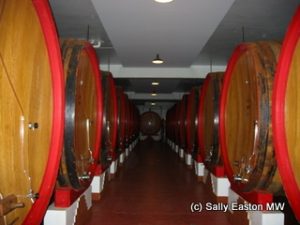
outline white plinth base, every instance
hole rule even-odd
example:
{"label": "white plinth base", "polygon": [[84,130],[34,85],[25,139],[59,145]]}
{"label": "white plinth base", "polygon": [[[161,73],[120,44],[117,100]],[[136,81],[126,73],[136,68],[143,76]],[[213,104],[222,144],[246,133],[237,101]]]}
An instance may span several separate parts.
{"label": "white plinth base", "polygon": [[162,137],[161,137],[160,133],[159,135],[153,135],[151,136],[154,141],[160,141]]}
{"label": "white plinth base", "polygon": [[185,161],[186,165],[191,166],[192,166],[192,155],[187,153],[185,153]]}
{"label": "white plinth base", "polygon": [[120,154],[119,159],[120,164],[123,164],[125,160],[125,153],[124,152]]}
{"label": "white plinth base", "polygon": [[179,151],[179,146],[177,145],[175,145],[175,151],[178,155]]}
{"label": "white plinth base", "polygon": [[182,160],[184,157],[184,149],[180,148],[179,155],[179,156]]}
{"label": "white plinth base", "polygon": [[56,208],[53,203],[50,205],[45,215],[44,220],[44,225],[54,225],[58,224],[61,225],[71,225],[75,224],[76,220],[77,213],[79,206],[80,199],[84,197],[88,211],[92,206],[92,198],[91,200],[92,187],[90,186],[70,207],[66,208]]}
{"label": "white plinth base", "polygon": [[171,142],[171,147],[173,151],[176,151],[176,146],[174,142]]}
{"label": "white plinth base", "polygon": [[204,170],[205,168],[203,163],[201,162],[197,162],[195,159],[194,163],[195,167],[194,165],[195,170],[195,174],[199,177],[203,177],[204,175]]}
{"label": "white plinth base", "polygon": [[100,194],[103,190],[105,181],[106,170],[105,172],[99,175],[94,176],[93,180],[91,184],[92,188],[92,193]]}
{"label": "white plinth base", "polygon": [[230,185],[230,183],[227,177],[219,177],[213,176],[215,175],[211,173],[211,175],[212,189],[214,194],[219,197],[228,197]]}
{"label": "white plinth base", "polygon": [[109,168],[109,173],[111,174],[115,174],[117,172],[118,160],[116,160],[112,162]]}
{"label": "white plinth base", "polygon": [[249,225],[284,225],[284,213],[283,213],[280,211],[249,211],[248,214]]}
{"label": "white plinth base", "polygon": [[[284,225],[284,213],[280,211],[274,211],[270,210],[272,211],[247,211],[247,217],[249,221],[249,225]],[[229,187],[228,201],[229,209],[231,213],[235,212],[232,208],[231,206],[237,203],[239,198],[241,198],[239,195],[230,188]]]}
{"label": "white plinth base", "polygon": [[141,141],[146,140],[148,136],[140,135],[140,137],[139,137]]}

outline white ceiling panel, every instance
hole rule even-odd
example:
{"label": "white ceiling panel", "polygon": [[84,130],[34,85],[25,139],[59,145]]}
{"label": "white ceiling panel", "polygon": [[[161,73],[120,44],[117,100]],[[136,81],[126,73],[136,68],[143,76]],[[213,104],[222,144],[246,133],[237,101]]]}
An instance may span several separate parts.
{"label": "white ceiling panel", "polygon": [[150,65],[157,52],[166,62],[163,66],[170,67],[189,67],[194,61],[199,53],[221,21],[235,0],[177,0],[168,4],[161,4],[157,3],[152,0],[128,0],[124,1],[114,0],[92,0],[96,10],[123,66],[136,66],[141,67]]}

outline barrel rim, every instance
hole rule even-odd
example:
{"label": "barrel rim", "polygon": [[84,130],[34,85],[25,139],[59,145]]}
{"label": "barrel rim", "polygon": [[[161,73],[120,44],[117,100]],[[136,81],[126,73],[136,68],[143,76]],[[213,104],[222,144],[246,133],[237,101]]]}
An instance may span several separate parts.
{"label": "barrel rim", "polygon": [[97,107],[97,113],[96,134],[96,138],[94,146],[94,150],[92,156],[94,160],[90,168],[91,176],[91,180],[95,174],[97,166],[100,153],[100,148],[102,141],[102,130],[101,128],[103,124],[103,119],[102,121],[103,113],[103,104],[102,87],[101,83],[102,75],[100,72],[99,67],[99,60],[98,58],[95,50],[89,42],[87,42],[84,48],[89,58],[92,68],[94,76],[96,89],[96,98],[98,99],[96,109]]}
{"label": "barrel rim", "polygon": [[237,46],[234,50],[232,55],[231,56],[224,74],[222,91],[221,92],[220,108],[219,117],[219,132],[221,151],[222,158],[225,170],[225,171],[230,182],[232,187],[236,188],[241,186],[241,184],[238,184],[234,182],[233,177],[233,172],[227,152],[228,152],[226,141],[225,122],[225,112],[227,101],[227,96],[232,75],[232,73],[234,69],[237,62],[241,55],[245,53],[249,47],[246,43],[242,43]]}
{"label": "barrel rim", "polygon": [[275,155],[277,160],[277,164],[282,181],[283,186],[290,203],[294,211],[296,218],[300,221],[300,190],[297,184],[288,154],[288,149],[285,125],[285,95],[287,87],[289,70],[292,60],[293,55],[297,44],[300,39],[300,5],[297,9],[295,14],[287,30],[283,43],[277,67],[275,76],[273,93],[272,100],[273,104],[272,109],[272,123],[274,135]]}
{"label": "barrel rim", "polygon": [[49,203],[55,184],[61,155],[62,151],[61,151],[63,143],[64,115],[64,107],[65,103],[64,90],[64,80],[61,54],[59,44],[56,28],[48,0],[32,0],[32,2],[40,24],[44,38],[45,43],[47,50],[51,73],[52,83],[53,106],[51,135],[49,155],[44,174],[39,191],[40,198],[37,199],[28,213],[25,218],[23,224],[37,224],[41,222]]}

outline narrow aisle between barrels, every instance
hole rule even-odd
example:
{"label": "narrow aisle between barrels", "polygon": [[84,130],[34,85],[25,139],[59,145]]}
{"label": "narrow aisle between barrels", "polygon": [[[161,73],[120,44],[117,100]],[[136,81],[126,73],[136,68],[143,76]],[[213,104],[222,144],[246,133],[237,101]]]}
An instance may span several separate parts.
{"label": "narrow aisle between barrels", "polygon": [[223,212],[209,211],[205,211],[198,213],[192,213],[190,207],[192,202],[205,204],[207,202],[212,202],[213,197],[209,190],[201,183],[197,182],[197,179],[192,170],[187,168],[185,164],[181,161],[176,154],[169,149],[167,145],[149,139],[139,143],[132,152],[127,160],[114,179],[106,183],[102,196],[100,201],[93,204],[92,211],[92,217],[87,225],[136,225],[169,225],[167,224],[198,225],[206,224],[215,225],[229,225],[226,216]]}

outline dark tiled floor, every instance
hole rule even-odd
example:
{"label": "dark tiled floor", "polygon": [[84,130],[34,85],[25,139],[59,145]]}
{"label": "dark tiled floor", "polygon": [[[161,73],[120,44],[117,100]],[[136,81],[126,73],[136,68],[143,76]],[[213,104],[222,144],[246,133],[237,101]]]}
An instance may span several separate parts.
{"label": "dark tiled floor", "polygon": [[118,173],[117,177],[111,181],[106,183],[101,200],[93,205],[92,212],[92,217],[87,225],[229,225],[225,214],[221,212],[212,212],[206,211],[199,213],[191,213],[190,206],[192,202],[200,202],[204,204],[211,201],[212,195],[203,184],[198,183],[196,178],[192,170],[188,170],[184,164],[178,158],[166,145],[149,140],[147,140],[139,143],[128,159],[123,167]]}

